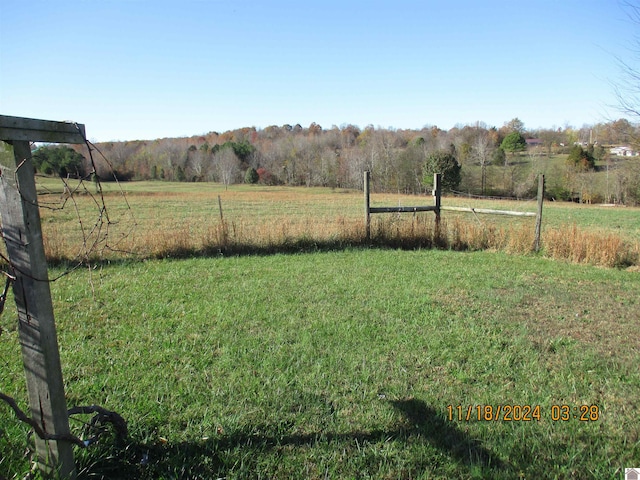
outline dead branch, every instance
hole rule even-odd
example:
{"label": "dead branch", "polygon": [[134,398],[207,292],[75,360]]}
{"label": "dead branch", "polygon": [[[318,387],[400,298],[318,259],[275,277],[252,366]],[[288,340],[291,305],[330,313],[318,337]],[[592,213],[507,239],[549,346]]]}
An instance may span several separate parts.
{"label": "dead branch", "polygon": [[[83,440],[72,434],[51,434],[44,431],[38,423],[22,411],[13,398],[0,392],[0,400],[3,400],[12,409],[19,420],[29,425],[42,440],[53,441],[65,441],[76,445],[82,448],[86,448],[98,440],[99,434],[86,440]],[[126,421],[117,413],[107,410],[99,406],[94,405],[90,406],[79,406],[68,409],[69,415],[82,414],[96,414],[88,424],[94,427],[106,423],[112,423],[118,440],[125,440],[128,436],[128,432]]]}

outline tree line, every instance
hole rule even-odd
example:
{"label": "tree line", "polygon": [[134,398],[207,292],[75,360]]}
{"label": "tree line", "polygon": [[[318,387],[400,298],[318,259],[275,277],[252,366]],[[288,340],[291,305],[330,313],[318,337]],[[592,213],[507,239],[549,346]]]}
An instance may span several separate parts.
{"label": "tree line", "polygon": [[[516,118],[497,128],[479,122],[473,125],[457,125],[447,131],[430,125],[419,130],[347,125],[326,129],[315,123],[305,127],[298,125],[271,126],[261,129],[249,127],[221,133],[213,132],[192,137],[168,138],[146,141],[109,142],[95,144],[102,155],[94,155],[96,176],[101,179],[203,182],[219,182],[228,185],[243,182],[271,185],[316,186],[361,190],[364,170],[372,171],[372,190],[416,194],[429,192],[433,169],[446,169],[446,184],[449,189],[469,194],[526,197],[535,189],[535,176],[542,171],[549,179],[549,195],[556,199],[590,201],[594,200],[633,203],[640,201],[640,173],[637,159],[622,160],[610,157],[609,147],[615,145],[634,145],[640,136],[640,127],[624,119],[574,129],[570,127],[529,130]],[[44,146],[34,152],[35,167],[44,174],[80,176],[94,172],[87,160],[86,148],[75,146],[52,147]],[[597,173],[604,168],[608,170],[606,189]]]}

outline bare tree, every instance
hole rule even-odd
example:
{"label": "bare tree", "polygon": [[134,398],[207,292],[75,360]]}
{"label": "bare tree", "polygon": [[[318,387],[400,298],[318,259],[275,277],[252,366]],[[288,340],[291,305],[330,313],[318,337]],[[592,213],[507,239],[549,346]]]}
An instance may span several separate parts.
{"label": "bare tree", "polygon": [[[621,71],[621,79],[613,84],[614,91],[617,98],[619,110],[624,113],[640,119],[640,72],[627,61],[617,57],[616,59]],[[621,3],[631,21],[640,26],[640,6],[626,1]],[[632,48],[635,60],[640,60],[640,39],[636,38],[635,43]]]}
{"label": "bare tree", "polygon": [[191,152],[188,156],[185,168],[188,180],[201,181],[206,179],[212,155],[207,149],[200,148],[198,150]]}
{"label": "bare tree", "polygon": [[231,148],[223,148],[215,154],[214,163],[218,178],[218,180],[224,184],[226,189],[228,189],[228,185],[234,183],[236,180],[240,171],[240,162],[239,160]]}
{"label": "bare tree", "polygon": [[344,170],[345,182],[346,186],[349,188],[363,189],[363,172],[369,168],[367,163],[368,159],[366,153],[361,149],[357,147],[343,150],[341,157],[342,170]]}
{"label": "bare tree", "polygon": [[174,173],[177,167],[181,165],[184,154],[183,148],[175,142],[166,139],[155,142],[152,146],[152,152],[162,172],[161,178],[168,180],[174,180]]}
{"label": "bare tree", "polygon": [[[621,72],[621,79],[613,85],[618,104],[619,110],[625,114],[640,120],[640,71],[628,61],[618,58],[617,59]],[[624,203],[633,204],[640,201],[640,183],[638,176],[640,169],[636,163],[625,162],[625,168],[618,169],[618,181],[617,198]],[[640,5],[627,1],[620,3],[631,21],[636,25],[640,25]],[[634,61],[640,60],[640,38],[636,36],[632,48]],[[640,142],[636,129],[625,128],[626,132],[633,131],[629,138],[630,142],[638,146]],[[619,119],[618,123],[623,122]]]}
{"label": "bare tree", "polygon": [[486,171],[487,166],[491,161],[493,148],[491,140],[487,132],[485,131],[479,134],[476,138],[473,147],[473,155],[481,167],[481,191],[484,196],[486,189],[486,180],[487,176]]}

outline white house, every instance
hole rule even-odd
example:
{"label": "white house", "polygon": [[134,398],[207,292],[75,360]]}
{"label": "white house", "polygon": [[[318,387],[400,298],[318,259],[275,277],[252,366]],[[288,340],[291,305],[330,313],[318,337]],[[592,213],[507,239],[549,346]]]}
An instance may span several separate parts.
{"label": "white house", "polygon": [[610,153],[613,155],[622,156],[636,156],[640,155],[640,153],[636,151],[635,151],[629,147],[623,146],[619,146],[610,149]]}

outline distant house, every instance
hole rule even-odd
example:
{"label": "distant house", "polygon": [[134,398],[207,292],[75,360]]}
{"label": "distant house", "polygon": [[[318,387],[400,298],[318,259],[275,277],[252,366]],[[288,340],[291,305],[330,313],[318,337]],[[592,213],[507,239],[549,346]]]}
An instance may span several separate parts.
{"label": "distant house", "polygon": [[636,156],[640,155],[640,153],[627,146],[619,146],[610,149],[610,153],[613,155],[620,156]]}
{"label": "distant house", "polygon": [[528,147],[536,147],[541,146],[543,145],[543,141],[541,139],[535,138],[529,138],[531,139],[526,139],[526,143]]}

